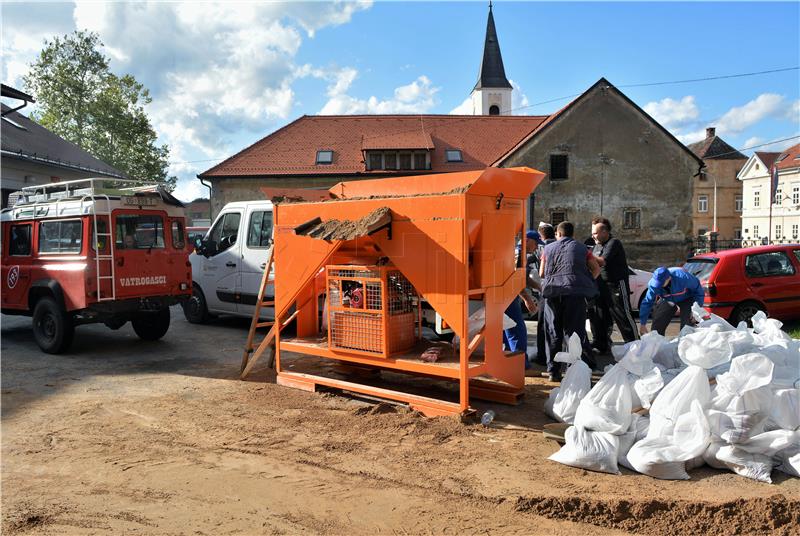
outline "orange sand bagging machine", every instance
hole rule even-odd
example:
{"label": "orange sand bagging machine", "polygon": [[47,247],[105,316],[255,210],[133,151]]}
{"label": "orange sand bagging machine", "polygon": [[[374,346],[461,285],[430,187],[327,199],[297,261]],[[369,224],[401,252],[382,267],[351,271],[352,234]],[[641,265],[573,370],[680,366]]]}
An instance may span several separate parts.
{"label": "orange sand bagging machine", "polygon": [[[480,171],[343,182],[329,189],[331,200],[276,203],[274,210],[275,227],[273,256],[276,322],[270,333],[275,335],[275,362],[278,384],[314,391],[320,385],[404,402],[428,416],[468,413],[470,397],[516,404],[524,389],[524,355],[503,352],[502,325],[504,311],[524,286],[525,270],[515,264],[515,246],[524,236],[527,200],[545,174],[528,168],[490,168]],[[281,364],[287,352],[337,361],[349,365],[401,372],[459,382],[458,403],[324,376],[293,371]],[[461,343],[451,356],[431,363],[420,358],[425,348],[420,323],[420,300],[425,299],[460,338]],[[483,300],[484,322],[469,327],[469,300]],[[289,339],[280,335],[290,321],[296,321],[295,335]],[[326,296],[320,323],[320,296]]]}

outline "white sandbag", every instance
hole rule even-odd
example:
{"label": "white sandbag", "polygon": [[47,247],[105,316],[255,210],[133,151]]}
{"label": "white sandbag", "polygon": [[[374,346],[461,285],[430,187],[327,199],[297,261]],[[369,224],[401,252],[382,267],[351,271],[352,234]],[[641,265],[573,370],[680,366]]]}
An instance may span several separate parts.
{"label": "white sandbag", "polygon": [[696,465],[695,459],[703,454],[709,445],[710,434],[707,422],[701,404],[696,400],[692,400],[690,410],[678,417],[671,434],[653,436],[651,427],[646,438],[635,443],[628,453],[627,458],[630,465],[637,471],[659,479],[680,480],[690,479],[686,469],[686,462],[692,461],[692,466]]}
{"label": "white sandbag", "polygon": [[572,425],[565,431],[565,445],[558,451],[552,455],[548,459],[567,465],[588,470],[616,474],[620,473],[617,463],[617,453],[619,445],[619,438],[612,434],[601,432],[592,432]]}
{"label": "white sandbag", "polygon": [[762,311],[758,311],[751,319],[754,332],[754,338],[757,344],[761,346],[765,346],[771,343],[782,341],[791,340],[790,336],[781,330],[783,323],[775,319],[767,318],[766,314]]}
{"label": "white sandbag", "polygon": [[625,351],[618,359],[615,354],[615,359],[632,374],[638,376],[642,376],[650,372],[654,366],[653,359],[658,352],[664,340],[663,336],[656,332],[649,332],[643,336],[640,340],[633,341],[624,345]]}
{"label": "white sandbag", "polygon": [[646,437],[649,424],[649,418],[638,414],[634,412],[628,430],[623,434],[619,436],[618,464],[631,470],[635,470],[628,461],[627,454],[635,443]]}
{"label": "white sandbag", "polygon": [[664,387],[664,380],[661,371],[658,367],[654,367],[651,371],[645,375],[638,378],[633,382],[633,391],[642,408],[649,408],[652,401],[660,390]]}
{"label": "white sandbag", "polygon": [[746,442],[735,446],[749,453],[756,453],[771,456],[777,456],[785,451],[791,451],[796,449],[800,449],[800,431],[780,430],[774,430],[756,435]]}
{"label": "white sandbag", "polygon": [[718,325],[714,325],[708,328],[697,330],[693,333],[682,336],[678,346],[679,357],[685,364],[699,366],[705,369],[709,369],[731,360],[733,353],[733,348],[721,332]]}
{"label": "white sandbag", "polygon": [[624,368],[621,362],[612,367],[595,385],[581,401],[578,407],[575,417],[575,426],[598,432],[608,432],[614,434],[622,434],[627,430],[630,423],[632,405],[631,388],[628,371]]}
{"label": "white sandbag", "polygon": [[800,388],[791,388],[789,389],[778,389],[773,391],[773,396],[769,416],[769,420],[776,428],[788,430],[796,430],[800,429]]}
{"label": "white sandbag", "polygon": [[747,452],[734,445],[729,445],[723,442],[712,442],[706,450],[703,457],[710,466],[721,469],[726,468],[742,476],[766,483],[772,483],[771,474],[774,464],[772,457],[761,454]]}
{"label": "white sandbag", "polygon": [[778,454],[777,458],[780,463],[774,468],[789,475],[797,477],[800,477],[800,445],[795,449],[786,450]]}
{"label": "white sandbag", "polygon": [[661,390],[651,404],[650,413],[650,426],[648,434],[648,439],[668,436],[672,434],[678,418],[689,411],[693,401],[697,401],[703,409],[709,406],[711,393],[705,371],[699,366],[689,366],[680,373]]}
{"label": "white sandbag", "polygon": [[661,344],[658,351],[654,357],[653,360],[655,364],[664,366],[667,369],[672,369],[684,367],[685,365],[681,360],[678,354],[679,337],[668,341],[664,339]]}
{"label": "white sandbag", "polygon": [[553,389],[545,403],[545,414],[561,422],[572,424],[575,418],[575,414],[581,401],[591,389],[591,368],[581,359],[582,349],[580,337],[573,332],[568,341],[568,351],[556,353],[553,361],[567,363],[569,366],[559,386]]}
{"label": "white sandbag", "polygon": [[758,352],[768,357],[774,364],[772,386],[777,389],[786,388],[800,387],[800,341],[790,340],[792,341],[780,341],[771,343],[766,346],[759,347]]}
{"label": "white sandbag", "polygon": [[696,303],[693,303],[691,309],[692,315],[697,323],[696,328],[705,328],[718,324],[723,331],[728,331],[736,329],[723,318],[715,314],[707,312],[705,309]]}
{"label": "white sandbag", "polygon": [[730,371],[717,377],[717,383],[714,391],[708,416],[713,436],[729,443],[742,443],[764,431],[772,400],[772,391],[769,386],[774,366],[768,358],[761,354],[752,353],[733,358]]}

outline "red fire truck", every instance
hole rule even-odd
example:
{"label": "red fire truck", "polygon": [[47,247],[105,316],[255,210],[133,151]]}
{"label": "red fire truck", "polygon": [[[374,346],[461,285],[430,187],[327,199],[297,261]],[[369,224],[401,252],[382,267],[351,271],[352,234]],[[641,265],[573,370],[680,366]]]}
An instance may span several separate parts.
{"label": "red fire truck", "polygon": [[24,188],[13,207],[2,211],[2,313],[32,316],[35,341],[45,353],[64,352],[72,342],[75,325],[102,322],[112,329],[120,329],[128,320],[139,337],[146,340],[157,340],[166,334],[170,321],[169,306],[190,297],[192,276],[188,256],[183,205],[166,191],[156,186],[131,186],[132,182],[113,179],[85,179]]}

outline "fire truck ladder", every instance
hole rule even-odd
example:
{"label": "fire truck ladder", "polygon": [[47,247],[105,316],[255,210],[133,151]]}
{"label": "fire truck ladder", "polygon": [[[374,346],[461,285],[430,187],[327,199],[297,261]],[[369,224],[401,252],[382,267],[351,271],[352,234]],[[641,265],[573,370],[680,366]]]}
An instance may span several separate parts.
{"label": "fire truck ladder", "polygon": [[[86,200],[92,201],[93,236],[93,247],[95,251],[95,269],[97,296],[97,302],[116,300],[115,267],[114,247],[112,236],[111,200],[107,194],[91,194],[81,198],[81,212],[84,212],[83,205]],[[102,284],[105,279],[110,281],[110,290],[104,294]],[[98,225],[98,215],[101,222],[105,222],[105,232],[100,232]],[[100,213],[99,204],[100,199],[105,201],[106,210]],[[102,253],[103,248],[101,246],[103,240],[110,253],[106,254]],[[107,264],[108,268],[104,276],[101,267]]]}
{"label": "fire truck ladder", "polygon": [[[260,321],[260,312],[262,307],[274,307],[274,299],[266,301],[264,300],[266,289],[269,283],[269,278],[273,264],[273,249],[271,249],[266,263],[259,290],[245,348],[243,353],[240,374],[240,378],[244,379],[254,367],[256,362],[267,349],[275,336],[275,321]],[[265,327],[270,327],[270,330],[255,350],[253,346],[256,330]]]}

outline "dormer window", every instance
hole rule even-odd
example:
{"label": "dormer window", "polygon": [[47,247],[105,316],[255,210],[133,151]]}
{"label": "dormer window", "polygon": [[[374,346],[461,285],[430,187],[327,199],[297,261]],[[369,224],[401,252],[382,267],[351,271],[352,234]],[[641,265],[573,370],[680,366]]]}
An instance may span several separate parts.
{"label": "dormer window", "polygon": [[461,150],[455,149],[445,150],[446,156],[446,162],[463,162],[462,154]]}
{"label": "dormer window", "polygon": [[332,164],[333,156],[333,150],[318,150],[316,154],[316,165],[327,165]]}
{"label": "dormer window", "polygon": [[366,151],[366,163],[368,171],[387,170],[385,171],[410,170],[430,170],[429,151],[409,150],[393,150],[371,151]]}

